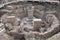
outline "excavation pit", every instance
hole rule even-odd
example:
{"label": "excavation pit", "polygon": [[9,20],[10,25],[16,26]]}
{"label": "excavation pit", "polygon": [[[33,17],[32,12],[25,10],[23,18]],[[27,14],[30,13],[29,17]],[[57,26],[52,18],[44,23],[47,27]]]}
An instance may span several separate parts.
{"label": "excavation pit", "polygon": [[[4,26],[6,27],[4,27],[6,31],[7,34],[11,36],[11,34],[13,38],[14,36],[14,39],[18,40],[17,39],[32,40],[37,40],[35,39],[40,40],[41,39],[42,40],[46,40],[44,39],[48,38],[53,35],[59,31],[59,21],[55,15],[54,15],[52,11],[51,14],[49,10],[47,14],[44,10],[45,6],[39,5],[38,4],[36,9],[36,5],[31,4],[33,3],[26,4],[28,5],[24,4],[19,4],[15,3],[17,4],[12,4],[8,5],[9,6],[13,8],[7,11],[11,11],[12,12],[2,11],[4,12],[2,13],[7,12],[1,16],[1,23],[2,23],[6,24]],[[7,7],[7,5],[6,5],[5,7]],[[42,7],[41,8],[41,9],[38,8]],[[31,6],[30,7],[30,5],[31,5]],[[10,7],[8,7],[8,8],[9,8]]]}

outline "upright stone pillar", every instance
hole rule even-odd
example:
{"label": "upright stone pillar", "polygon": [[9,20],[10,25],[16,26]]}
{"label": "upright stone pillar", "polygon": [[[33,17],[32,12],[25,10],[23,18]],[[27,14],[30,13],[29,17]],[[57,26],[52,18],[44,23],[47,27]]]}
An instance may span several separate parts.
{"label": "upright stone pillar", "polygon": [[27,7],[28,14],[28,18],[31,19],[33,18],[34,6],[30,6],[32,7]]}
{"label": "upright stone pillar", "polygon": [[41,21],[43,20],[39,19],[33,19],[34,30],[38,31],[41,26]]}

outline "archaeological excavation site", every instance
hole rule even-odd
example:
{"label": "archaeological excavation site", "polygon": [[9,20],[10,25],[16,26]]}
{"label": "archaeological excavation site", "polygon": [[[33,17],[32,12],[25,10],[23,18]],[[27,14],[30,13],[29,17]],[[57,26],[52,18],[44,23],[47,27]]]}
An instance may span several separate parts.
{"label": "archaeological excavation site", "polygon": [[59,1],[53,2],[47,2],[33,1],[13,1],[7,0],[9,1],[3,0],[1,0],[0,3],[0,40],[60,40],[60,2]]}

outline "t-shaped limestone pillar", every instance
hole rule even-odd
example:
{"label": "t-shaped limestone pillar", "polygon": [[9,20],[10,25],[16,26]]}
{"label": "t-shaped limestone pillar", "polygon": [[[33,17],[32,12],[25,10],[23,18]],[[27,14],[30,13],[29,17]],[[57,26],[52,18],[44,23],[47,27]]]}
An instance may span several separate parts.
{"label": "t-shaped limestone pillar", "polygon": [[41,26],[41,21],[43,20],[39,19],[33,19],[34,30],[38,31]]}
{"label": "t-shaped limestone pillar", "polygon": [[28,14],[28,18],[31,19],[33,18],[34,6],[30,6],[32,7],[27,7]]}

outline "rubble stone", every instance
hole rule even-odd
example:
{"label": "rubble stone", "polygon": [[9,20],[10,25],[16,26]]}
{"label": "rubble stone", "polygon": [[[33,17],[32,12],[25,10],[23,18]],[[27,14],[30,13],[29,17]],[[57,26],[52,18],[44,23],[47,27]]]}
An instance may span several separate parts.
{"label": "rubble stone", "polygon": [[0,23],[0,28],[4,28],[4,23]]}
{"label": "rubble stone", "polygon": [[3,23],[0,23],[0,35],[1,35],[6,32],[5,27]]}

